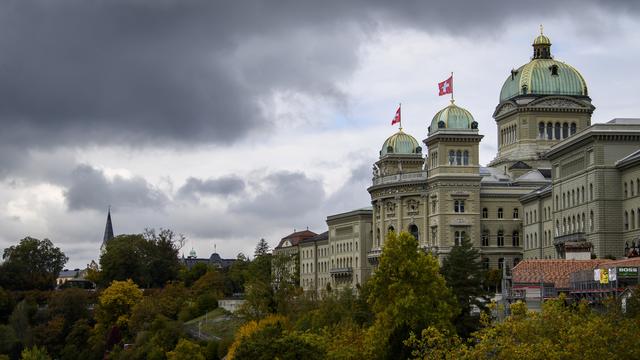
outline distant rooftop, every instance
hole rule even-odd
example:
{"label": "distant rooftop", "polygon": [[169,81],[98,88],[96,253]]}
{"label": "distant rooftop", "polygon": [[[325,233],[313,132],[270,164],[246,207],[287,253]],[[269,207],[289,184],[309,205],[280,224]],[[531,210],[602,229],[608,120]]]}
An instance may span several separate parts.
{"label": "distant rooftop", "polygon": [[615,118],[611,120],[606,123],[613,124],[634,125],[640,125],[640,118]]}

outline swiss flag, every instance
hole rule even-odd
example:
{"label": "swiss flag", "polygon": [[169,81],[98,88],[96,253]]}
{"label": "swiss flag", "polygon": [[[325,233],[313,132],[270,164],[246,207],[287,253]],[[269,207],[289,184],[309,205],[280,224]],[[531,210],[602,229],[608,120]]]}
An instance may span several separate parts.
{"label": "swiss flag", "polygon": [[395,115],[393,119],[392,120],[391,125],[395,125],[396,123],[400,123],[401,121],[401,108],[400,106],[397,110]]}
{"label": "swiss flag", "polygon": [[450,94],[453,92],[453,76],[450,76],[448,79],[438,84],[439,92],[439,96]]}

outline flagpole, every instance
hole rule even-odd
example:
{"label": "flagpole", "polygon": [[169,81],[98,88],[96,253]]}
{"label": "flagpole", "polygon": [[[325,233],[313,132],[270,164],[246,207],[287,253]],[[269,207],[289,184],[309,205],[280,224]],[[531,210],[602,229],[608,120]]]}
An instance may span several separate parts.
{"label": "flagpole", "polygon": [[401,118],[402,120],[401,109],[401,103],[399,103],[400,116],[399,121],[399,130],[402,130],[402,125],[401,120],[402,122]]}
{"label": "flagpole", "polygon": [[453,91],[454,91],[453,84],[453,72],[451,72],[451,88],[452,86],[451,93],[451,101],[453,104],[454,100],[454,96]]}

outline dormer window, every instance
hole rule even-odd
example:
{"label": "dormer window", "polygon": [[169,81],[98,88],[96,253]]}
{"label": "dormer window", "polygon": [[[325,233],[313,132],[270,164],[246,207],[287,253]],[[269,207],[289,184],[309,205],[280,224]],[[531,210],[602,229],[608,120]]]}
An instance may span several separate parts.
{"label": "dormer window", "polygon": [[516,75],[518,74],[518,71],[514,69],[512,69],[511,72],[511,80],[514,80]]}
{"label": "dormer window", "polygon": [[389,153],[393,153],[394,151],[392,150],[394,150],[392,146],[388,146],[387,148],[387,152]]}
{"label": "dormer window", "polygon": [[549,68],[551,72],[551,75],[554,76],[558,76],[558,66],[554,64],[555,65],[550,66]]}

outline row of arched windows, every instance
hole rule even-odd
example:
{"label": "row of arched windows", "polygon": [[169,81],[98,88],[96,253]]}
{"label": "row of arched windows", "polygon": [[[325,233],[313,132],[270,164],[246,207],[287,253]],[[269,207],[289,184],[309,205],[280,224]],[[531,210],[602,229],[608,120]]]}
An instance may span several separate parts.
{"label": "row of arched windows", "polygon": [[[627,183],[626,181],[623,185],[624,189],[624,198],[632,197],[636,195],[640,195],[640,179],[635,179],[635,185],[633,180],[631,180]],[[635,188],[635,193],[634,191]]]}
{"label": "row of arched windows", "polygon": [[[348,257],[344,257],[342,258],[332,259],[332,267],[343,268],[349,267],[353,267],[354,262],[354,258]],[[355,263],[357,264],[357,256],[355,259]]]}
{"label": "row of arched windows", "polygon": [[553,123],[549,122],[545,124],[544,122],[540,122],[538,126],[539,130],[538,138],[550,140],[554,139],[558,140],[560,139],[564,139],[571,135],[575,134],[577,130],[577,126],[575,122],[570,123],[562,123],[556,122],[555,125]]}
{"label": "row of arched windows", "polygon": [[625,210],[624,215],[624,229],[627,230],[633,230],[637,228],[640,228],[640,207],[636,210],[632,209],[631,211]]}
{"label": "row of arched windows", "polygon": [[518,139],[517,129],[517,125],[514,124],[501,129],[501,145],[503,145],[515,143]]}
{"label": "row of arched windows", "polygon": [[449,153],[449,165],[469,165],[469,152],[466,150],[462,151],[460,150],[454,151],[456,150],[450,150]]}
{"label": "row of arched windows", "polygon": [[525,237],[525,250],[530,249],[534,249],[539,247],[539,245],[544,246],[550,246],[552,243],[552,235],[550,230],[544,232],[541,239],[542,243],[540,245],[538,242],[538,233],[527,234]]}
{"label": "row of arched windows", "polygon": [[[585,213],[583,213],[571,216],[565,217],[562,219],[562,223],[560,223],[560,219],[556,220],[556,236],[574,233],[579,232],[585,232],[587,226]],[[589,230],[592,231],[594,230],[594,215],[593,211],[590,211],[589,224]]]}
{"label": "row of arched windows", "polygon": [[[586,200],[585,187],[581,186],[569,191],[563,192],[562,195],[562,208],[570,207],[578,205],[584,203]],[[593,184],[589,184],[589,200],[593,200],[594,197],[593,192]],[[559,201],[559,195],[556,193],[555,200],[556,209],[561,209]]]}

